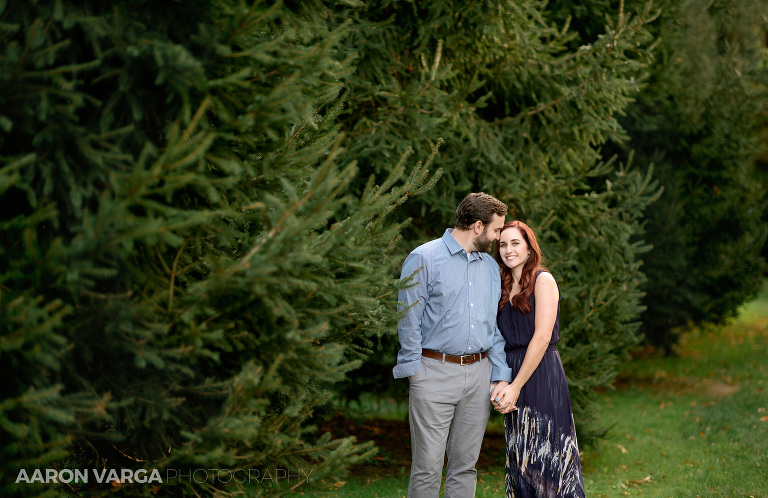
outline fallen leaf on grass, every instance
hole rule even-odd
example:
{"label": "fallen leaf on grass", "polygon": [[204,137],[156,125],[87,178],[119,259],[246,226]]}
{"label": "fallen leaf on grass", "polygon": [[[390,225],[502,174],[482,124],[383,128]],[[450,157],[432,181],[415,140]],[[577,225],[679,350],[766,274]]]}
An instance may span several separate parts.
{"label": "fallen leaf on grass", "polygon": [[649,475],[642,479],[632,480],[628,480],[627,483],[631,486],[639,486],[648,483],[652,480],[650,475]]}
{"label": "fallen leaf on grass", "polygon": [[765,422],[763,421],[768,421],[768,416],[764,416],[760,418],[760,421]]}
{"label": "fallen leaf on grass", "polygon": [[629,451],[621,445],[620,444],[616,446],[621,450],[622,453],[626,453]]}

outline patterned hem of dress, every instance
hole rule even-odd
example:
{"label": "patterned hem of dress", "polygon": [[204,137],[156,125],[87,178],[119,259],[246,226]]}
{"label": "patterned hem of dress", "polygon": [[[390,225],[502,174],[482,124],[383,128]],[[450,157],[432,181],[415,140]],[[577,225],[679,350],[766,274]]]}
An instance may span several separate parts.
{"label": "patterned hem of dress", "polygon": [[507,497],[523,498],[534,497],[585,497],[581,465],[574,425],[566,433],[556,427],[551,417],[526,406],[519,410],[505,416],[505,432],[507,444],[505,482],[507,490]]}

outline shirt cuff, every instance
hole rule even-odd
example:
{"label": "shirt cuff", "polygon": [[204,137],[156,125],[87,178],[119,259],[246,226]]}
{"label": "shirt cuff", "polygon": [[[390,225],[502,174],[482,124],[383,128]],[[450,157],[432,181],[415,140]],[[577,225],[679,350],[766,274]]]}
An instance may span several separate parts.
{"label": "shirt cuff", "polygon": [[510,383],[512,379],[512,369],[508,367],[498,367],[494,365],[492,369],[492,377],[491,375],[492,382],[504,381]]}
{"label": "shirt cuff", "polygon": [[[413,361],[404,363],[396,365],[393,369],[393,375],[395,379],[409,377],[417,373],[421,366],[421,359]],[[511,368],[510,370],[510,377],[511,375]]]}

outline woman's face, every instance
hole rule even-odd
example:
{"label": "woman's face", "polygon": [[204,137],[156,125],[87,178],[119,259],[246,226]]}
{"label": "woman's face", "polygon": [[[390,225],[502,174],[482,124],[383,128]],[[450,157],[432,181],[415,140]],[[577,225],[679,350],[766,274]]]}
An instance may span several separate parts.
{"label": "woman's face", "polygon": [[528,246],[521,232],[518,228],[514,227],[503,230],[500,235],[499,244],[499,250],[501,258],[505,265],[511,269],[522,268],[530,253]]}

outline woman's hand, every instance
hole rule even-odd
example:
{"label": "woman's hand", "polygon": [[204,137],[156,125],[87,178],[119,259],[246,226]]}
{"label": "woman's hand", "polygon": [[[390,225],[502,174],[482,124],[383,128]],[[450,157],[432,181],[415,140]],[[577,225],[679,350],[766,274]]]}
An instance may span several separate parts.
{"label": "woman's hand", "polygon": [[492,394],[492,403],[495,410],[503,414],[509,413],[518,409],[516,405],[521,389],[512,384],[508,384],[494,396]]}
{"label": "woman's hand", "polygon": [[499,397],[502,391],[505,387],[509,385],[509,383],[505,381],[498,381],[498,382],[490,384],[490,401],[493,403],[495,399]]}

